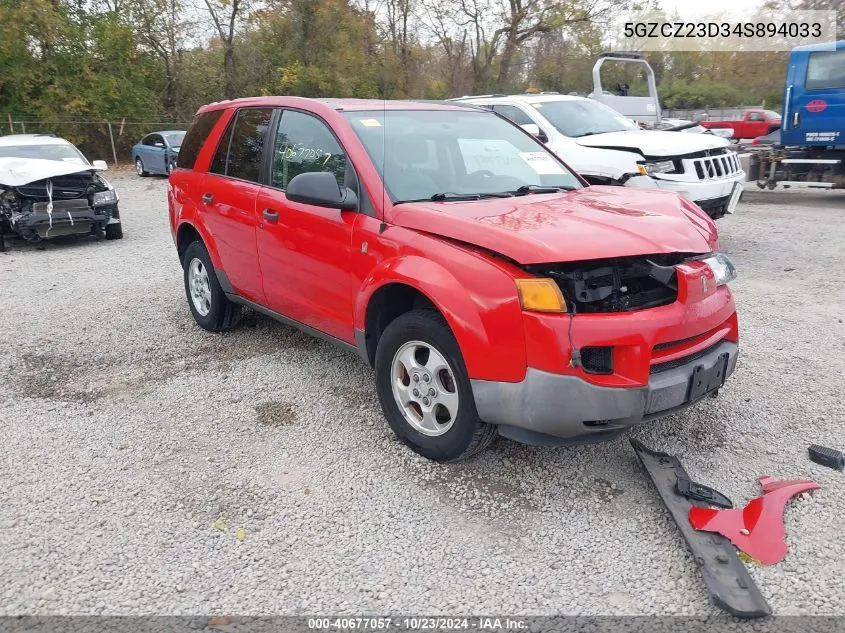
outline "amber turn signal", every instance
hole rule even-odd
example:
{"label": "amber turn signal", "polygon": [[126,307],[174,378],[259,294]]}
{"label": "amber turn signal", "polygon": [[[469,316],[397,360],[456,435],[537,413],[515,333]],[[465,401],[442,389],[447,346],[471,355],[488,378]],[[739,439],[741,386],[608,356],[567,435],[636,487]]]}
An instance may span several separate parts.
{"label": "amber turn signal", "polygon": [[549,278],[516,279],[521,308],[527,311],[552,312],[566,312],[566,303],[558,286],[554,280]]}

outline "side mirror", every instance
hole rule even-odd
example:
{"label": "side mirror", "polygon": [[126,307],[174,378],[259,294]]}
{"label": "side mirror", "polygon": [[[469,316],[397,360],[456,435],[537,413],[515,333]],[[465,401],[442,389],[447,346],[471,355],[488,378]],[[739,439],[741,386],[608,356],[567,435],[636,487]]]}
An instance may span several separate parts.
{"label": "side mirror", "polygon": [[540,141],[544,143],[548,142],[548,138],[546,134],[541,130],[537,124],[532,123],[530,124],[524,124],[520,126],[520,127]]}
{"label": "side mirror", "polygon": [[341,189],[334,175],[328,172],[307,172],[295,176],[288,184],[285,192],[287,199],[292,201],[316,206],[346,210],[352,210],[357,209],[358,201],[356,194],[348,188]]}
{"label": "side mirror", "polygon": [[105,160],[94,160],[92,163],[92,167],[97,170],[101,171],[105,171],[108,170],[108,166]]}

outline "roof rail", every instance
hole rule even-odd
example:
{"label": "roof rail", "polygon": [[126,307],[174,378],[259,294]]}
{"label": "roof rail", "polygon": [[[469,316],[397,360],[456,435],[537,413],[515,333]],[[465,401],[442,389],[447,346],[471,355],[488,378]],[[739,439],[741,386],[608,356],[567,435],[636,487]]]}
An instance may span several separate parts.
{"label": "roof rail", "polygon": [[495,94],[473,95],[465,95],[461,97],[455,98],[454,100],[462,99],[477,98],[505,97],[510,95],[502,93],[493,93]]}
{"label": "roof rail", "polygon": [[641,59],[645,56],[641,53],[633,51],[606,51],[599,54],[597,58],[615,57],[631,59]]}

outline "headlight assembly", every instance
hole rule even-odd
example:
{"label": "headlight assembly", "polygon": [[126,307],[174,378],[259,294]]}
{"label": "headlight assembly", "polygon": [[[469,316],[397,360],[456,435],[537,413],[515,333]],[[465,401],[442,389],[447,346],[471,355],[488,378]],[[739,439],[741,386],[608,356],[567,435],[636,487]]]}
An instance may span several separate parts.
{"label": "headlight assembly", "polygon": [[667,160],[663,161],[658,161],[642,163],[638,165],[639,172],[643,175],[649,175],[663,173],[674,173],[676,170],[675,163],[671,160]]}
{"label": "headlight assembly", "polygon": [[732,262],[728,256],[721,253],[716,253],[700,259],[709,266],[713,273],[718,286],[726,284],[736,278],[737,274],[736,270]]}
{"label": "headlight assembly", "polygon": [[118,199],[116,191],[112,190],[108,190],[94,193],[92,200],[92,206],[100,206],[109,205],[117,203]]}

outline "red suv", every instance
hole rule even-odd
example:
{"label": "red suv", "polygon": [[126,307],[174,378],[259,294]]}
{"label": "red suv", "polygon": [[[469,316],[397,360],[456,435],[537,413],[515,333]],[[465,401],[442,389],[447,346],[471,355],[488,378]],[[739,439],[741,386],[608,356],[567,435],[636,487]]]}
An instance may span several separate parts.
{"label": "red suv", "polygon": [[737,316],[728,283],[736,274],[729,259],[718,252],[715,224],[695,204],[673,193],[589,185],[527,132],[491,111],[459,104],[263,97],[214,103],[200,109],[183,143],[169,185],[170,223],[184,275],[188,305],[199,326],[215,332],[236,326],[243,305],[357,351],[375,370],[376,387],[387,422],[409,447],[432,460],[455,460],[484,449],[497,434],[527,443],[547,445],[611,438],[632,425],[677,411],[718,390],[735,368],[738,349]]}

